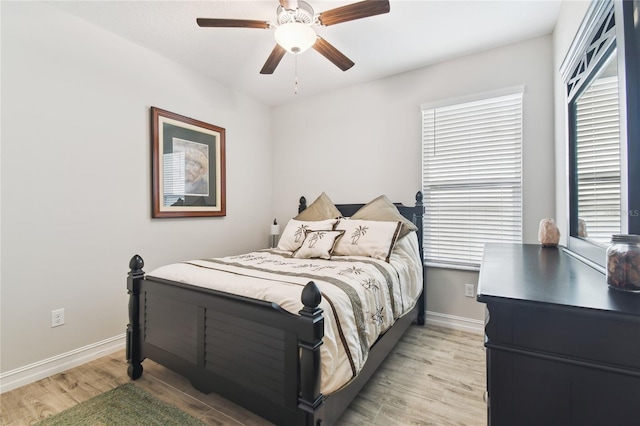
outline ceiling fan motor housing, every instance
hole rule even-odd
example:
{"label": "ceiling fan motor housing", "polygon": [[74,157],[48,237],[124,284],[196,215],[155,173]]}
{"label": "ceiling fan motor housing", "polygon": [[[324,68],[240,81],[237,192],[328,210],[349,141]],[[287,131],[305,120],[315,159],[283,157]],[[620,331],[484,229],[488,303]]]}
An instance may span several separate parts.
{"label": "ceiling fan motor housing", "polygon": [[302,23],[310,25],[315,23],[314,15],[314,11],[312,7],[307,3],[303,1],[298,1],[298,8],[292,10],[286,9],[282,6],[278,6],[277,11],[277,17],[278,25],[282,25],[288,23]]}

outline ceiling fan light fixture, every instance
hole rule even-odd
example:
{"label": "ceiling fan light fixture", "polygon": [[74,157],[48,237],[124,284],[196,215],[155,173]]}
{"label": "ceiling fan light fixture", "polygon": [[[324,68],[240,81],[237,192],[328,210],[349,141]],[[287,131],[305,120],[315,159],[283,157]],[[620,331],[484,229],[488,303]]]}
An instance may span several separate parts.
{"label": "ceiling fan light fixture", "polygon": [[292,22],[283,24],[276,28],[275,33],[275,39],[277,43],[287,51],[291,53],[301,53],[309,49],[316,41],[317,37],[315,32],[309,25],[298,22]]}

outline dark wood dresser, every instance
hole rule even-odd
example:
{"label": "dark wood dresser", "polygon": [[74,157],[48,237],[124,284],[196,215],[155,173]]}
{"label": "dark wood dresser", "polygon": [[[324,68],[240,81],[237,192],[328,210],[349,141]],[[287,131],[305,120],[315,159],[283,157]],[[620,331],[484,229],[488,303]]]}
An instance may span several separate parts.
{"label": "dark wood dresser", "polygon": [[487,305],[485,332],[489,426],[553,425],[568,426],[602,425],[607,426],[640,425],[640,294],[625,293],[608,288],[604,274],[567,253],[561,248],[544,248],[538,245],[516,244],[486,244],[479,279],[477,300]]}

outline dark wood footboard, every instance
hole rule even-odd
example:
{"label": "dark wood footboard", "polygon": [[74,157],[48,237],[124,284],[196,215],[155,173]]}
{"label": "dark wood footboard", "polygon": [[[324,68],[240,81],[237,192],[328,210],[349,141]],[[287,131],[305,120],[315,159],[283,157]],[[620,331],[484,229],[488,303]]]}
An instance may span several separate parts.
{"label": "dark wood footboard", "polygon": [[324,400],[319,390],[321,377],[320,350],[324,333],[324,320],[319,305],[321,297],[318,287],[311,281],[304,288],[301,297],[304,307],[297,316],[285,311],[277,304],[154,278],[145,278],[142,259],[136,255],[129,264],[133,266],[128,278],[130,323],[127,328],[127,349],[128,375],[134,380],[140,377],[143,370],[141,362],[147,357],[177,372],[190,380],[194,387],[204,393],[215,392],[277,424],[313,425],[318,411]]}

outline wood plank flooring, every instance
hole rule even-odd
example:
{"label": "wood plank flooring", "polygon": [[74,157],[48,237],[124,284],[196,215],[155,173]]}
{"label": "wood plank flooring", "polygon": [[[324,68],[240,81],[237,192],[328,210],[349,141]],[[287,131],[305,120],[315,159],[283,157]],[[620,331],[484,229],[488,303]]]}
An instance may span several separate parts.
{"label": "wood plank flooring", "polygon": [[[338,421],[337,426],[372,425],[376,426],[435,425],[486,425],[486,406],[483,400],[485,386],[485,358],[482,336],[442,327],[413,325],[379,369]],[[13,426],[33,424],[39,420],[66,409],[129,381],[124,351],[120,351],[64,372],[0,395],[0,424]],[[150,360],[145,360],[143,376],[135,383],[159,398],[172,404],[211,425],[250,426],[271,425],[267,421],[215,394],[203,394],[194,389],[187,380]]]}

